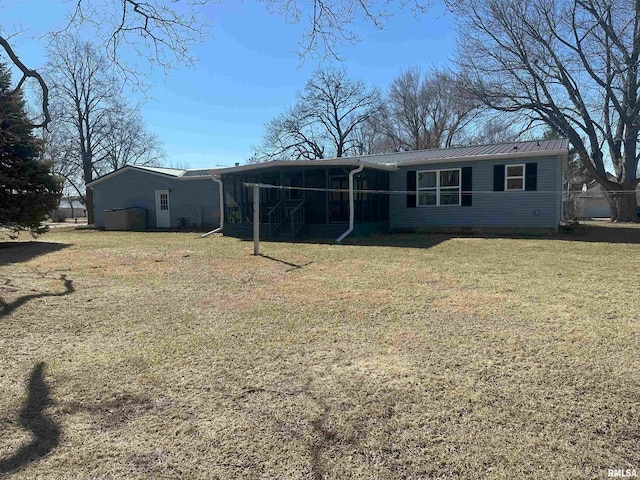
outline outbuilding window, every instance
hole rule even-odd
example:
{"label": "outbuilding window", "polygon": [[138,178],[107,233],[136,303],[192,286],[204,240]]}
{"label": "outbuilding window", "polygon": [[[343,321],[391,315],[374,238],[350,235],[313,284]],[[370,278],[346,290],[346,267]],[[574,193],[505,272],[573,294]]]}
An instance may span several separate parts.
{"label": "outbuilding window", "polygon": [[420,171],[417,172],[417,206],[459,206],[461,203],[461,169]]}
{"label": "outbuilding window", "polygon": [[168,199],[168,193],[160,193],[160,210],[164,210],[163,211],[169,210]]}
{"label": "outbuilding window", "polygon": [[505,180],[505,191],[518,190],[525,190],[525,167],[523,163],[518,165],[506,165]]}

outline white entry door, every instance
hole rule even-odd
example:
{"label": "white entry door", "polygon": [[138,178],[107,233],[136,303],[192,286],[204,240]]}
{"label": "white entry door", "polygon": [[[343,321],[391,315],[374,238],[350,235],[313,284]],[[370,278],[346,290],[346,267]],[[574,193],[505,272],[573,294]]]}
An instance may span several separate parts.
{"label": "white entry door", "polygon": [[156,210],[156,226],[159,228],[170,228],[170,215],[169,194],[169,190],[155,190]]}

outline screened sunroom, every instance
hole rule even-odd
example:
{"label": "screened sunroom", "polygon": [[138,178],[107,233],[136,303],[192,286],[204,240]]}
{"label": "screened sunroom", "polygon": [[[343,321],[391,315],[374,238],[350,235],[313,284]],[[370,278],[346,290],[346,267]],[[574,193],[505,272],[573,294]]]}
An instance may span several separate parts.
{"label": "screened sunroom", "polygon": [[[238,167],[220,172],[224,199],[224,234],[235,236],[249,236],[252,231],[254,207],[254,186],[259,184],[261,237],[289,239],[308,237],[337,238],[349,228],[352,214],[353,234],[367,234],[388,229],[389,216],[389,195],[381,192],[389,190],[389,172],[396,168],[383,165],[365,165],[355,160],[338,159],[331,161],[324,160],[308,161],[281,161]],[[349,176],[353,176],[353,185],[350,189]],[[353,196],[353,212],[350,205],[350,197]]]}

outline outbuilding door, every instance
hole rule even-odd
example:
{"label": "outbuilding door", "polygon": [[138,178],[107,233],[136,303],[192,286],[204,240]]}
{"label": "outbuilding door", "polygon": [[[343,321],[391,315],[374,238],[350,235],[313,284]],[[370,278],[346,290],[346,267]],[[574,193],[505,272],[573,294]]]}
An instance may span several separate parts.
{"label": "outbuilding door", "polygon": [[156,226],[159,228],[170,228],[170,213],[169,194],[169,190],[155,190],[156,210]]}

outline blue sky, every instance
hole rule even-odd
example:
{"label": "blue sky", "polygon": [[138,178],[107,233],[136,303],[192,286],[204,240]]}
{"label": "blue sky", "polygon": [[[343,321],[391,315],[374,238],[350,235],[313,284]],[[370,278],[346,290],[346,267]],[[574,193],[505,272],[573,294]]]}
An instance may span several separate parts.
{"label": "blue sky", "polygon": [[[196,168],[245,162],[252,152],[252,147],[260,144],[266,122],[290,106],[319,62],[312,58],[301,61],[296,52],[305,25],[289,25],[280,15],[268,13],[264,4],[252,0],[238,1],[223,1],[204,8],[213,35],[193,50],[198,62],[194,68],[178,67],[166,77],[160,72],[153,72],[148,81],[153,85],[149,93],[150,98],[141,109],[150,129],[156,132],[164,144],[168,164]],[[444,8],[437,2],[429,12],[416,19],[410,10],[396,12],[382,32],[365,23],[356,25],[359,43],[342,47],[339,52],[351,77],[384,88],[404,68],[414,66],[426,67],[445,65],[454,54],[455,42],[452,17],[444,14]],[[22,60],[35,68],[43,62],[43,45],[37,37],[64,24],[64,14],[71,4],[47,0],[14,0],[2,10],[2,28],[5,33],[23,30],[13,41]],[[36,8],[40,15],[32,15]]]}

